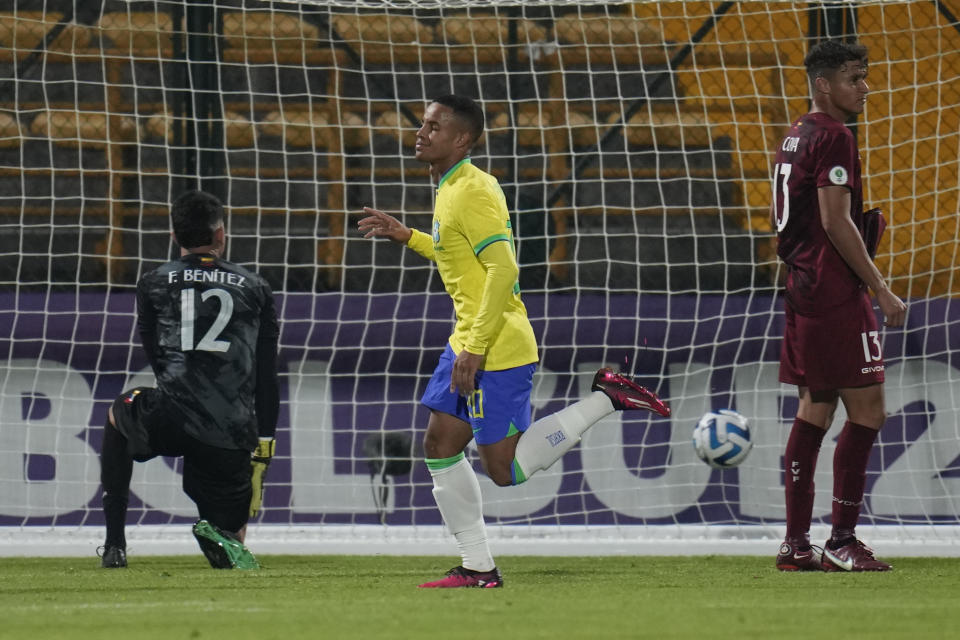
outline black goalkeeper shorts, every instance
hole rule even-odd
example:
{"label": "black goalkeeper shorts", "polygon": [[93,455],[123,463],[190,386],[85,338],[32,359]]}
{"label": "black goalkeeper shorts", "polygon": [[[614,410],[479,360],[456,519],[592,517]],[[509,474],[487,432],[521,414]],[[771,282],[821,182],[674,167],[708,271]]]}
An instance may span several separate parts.
{"label": "black goalkeeper shorts", "polygon": [[226,449],[203,443],[187,433],[184,428],[185,420],[180,411],[156,388],[138,387],[125,392],[115,400],[112,407],[117,429],[127,438],[127,451],[134,460],[143,462],[158,456],[183,457],[183,490],[197,505],[200,517],[225,530],[233,532],[239,531],[247,522],[252,494],[250,452],[244,450]]}

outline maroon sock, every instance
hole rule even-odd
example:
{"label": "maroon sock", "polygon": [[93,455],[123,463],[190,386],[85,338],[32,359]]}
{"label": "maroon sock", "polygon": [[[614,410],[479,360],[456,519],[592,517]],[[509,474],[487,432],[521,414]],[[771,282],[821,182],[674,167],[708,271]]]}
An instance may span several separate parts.
{"label": "maroon sock", "polygon": [[784,456],[784,476],[786,515],[786,538],[798,541],[801,545],[808,544],[814,497],[814,474],[820,447],[826,431],[813,424],[799,418],[795,418],[787,443]]}
{"label": "maroon sock", "polygon": [[864,494],[866,477],[866,469],[870,453],[879,431],[847,420],[839,436],[833,462],[834,481],[832,511],[832,540],[839,541],[855,537],[855,529],[860,512]]}

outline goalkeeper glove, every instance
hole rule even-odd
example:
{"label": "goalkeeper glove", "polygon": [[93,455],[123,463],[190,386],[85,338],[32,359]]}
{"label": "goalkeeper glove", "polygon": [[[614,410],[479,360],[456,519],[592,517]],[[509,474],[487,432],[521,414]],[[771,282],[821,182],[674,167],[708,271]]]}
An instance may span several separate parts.
{"label": "goalkeeper glove", "polygon": [[260,439],[258,444],[251,457],[251,476],[252,494],[249,513],[249,517],[252,518],[257,514],[261,507],[263,495],[263,484],[267,469],[270,463],[275,450],[275,440],[271,439]]}

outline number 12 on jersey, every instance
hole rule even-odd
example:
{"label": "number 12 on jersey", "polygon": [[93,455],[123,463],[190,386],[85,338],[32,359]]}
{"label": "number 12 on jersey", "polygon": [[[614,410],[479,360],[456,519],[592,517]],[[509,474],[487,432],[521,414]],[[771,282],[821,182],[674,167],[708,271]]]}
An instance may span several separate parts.
{"label": "number 12 on jersey", "polygon": [[219,301],[219,310],[214,321],[198,343],[194,344],[194,330],[197,313],[197,308],[194,289],[182,289],[181,294],[181,351],[187,351],[196,350],[218,352],[226,352],[230,345],[229,341],[216,339],[229,323],[233,313],[234,302],[230,293],[224,289],[215,288],[204,291],[201,295],[201,304],[212,297]]}

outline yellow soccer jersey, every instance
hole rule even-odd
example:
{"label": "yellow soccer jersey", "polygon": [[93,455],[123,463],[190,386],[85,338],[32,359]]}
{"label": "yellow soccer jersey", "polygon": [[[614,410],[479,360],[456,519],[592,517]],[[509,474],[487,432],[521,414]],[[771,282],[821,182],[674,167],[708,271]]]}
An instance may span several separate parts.
{"label": "yellow soccer jersey", "polygon": [[472,165],[468,157],[448,170],[438,186],[431,236],[415,230],[408,243],[409,247],[437,263],[438,271],[453,302],[457,322],[448,343],[457,354],[464,349],[472,353],[485,355],[483,370],[501,370],[537,362],[538,358],[536,339],[520,297],[511,225],[504,195],[495,178]]}

